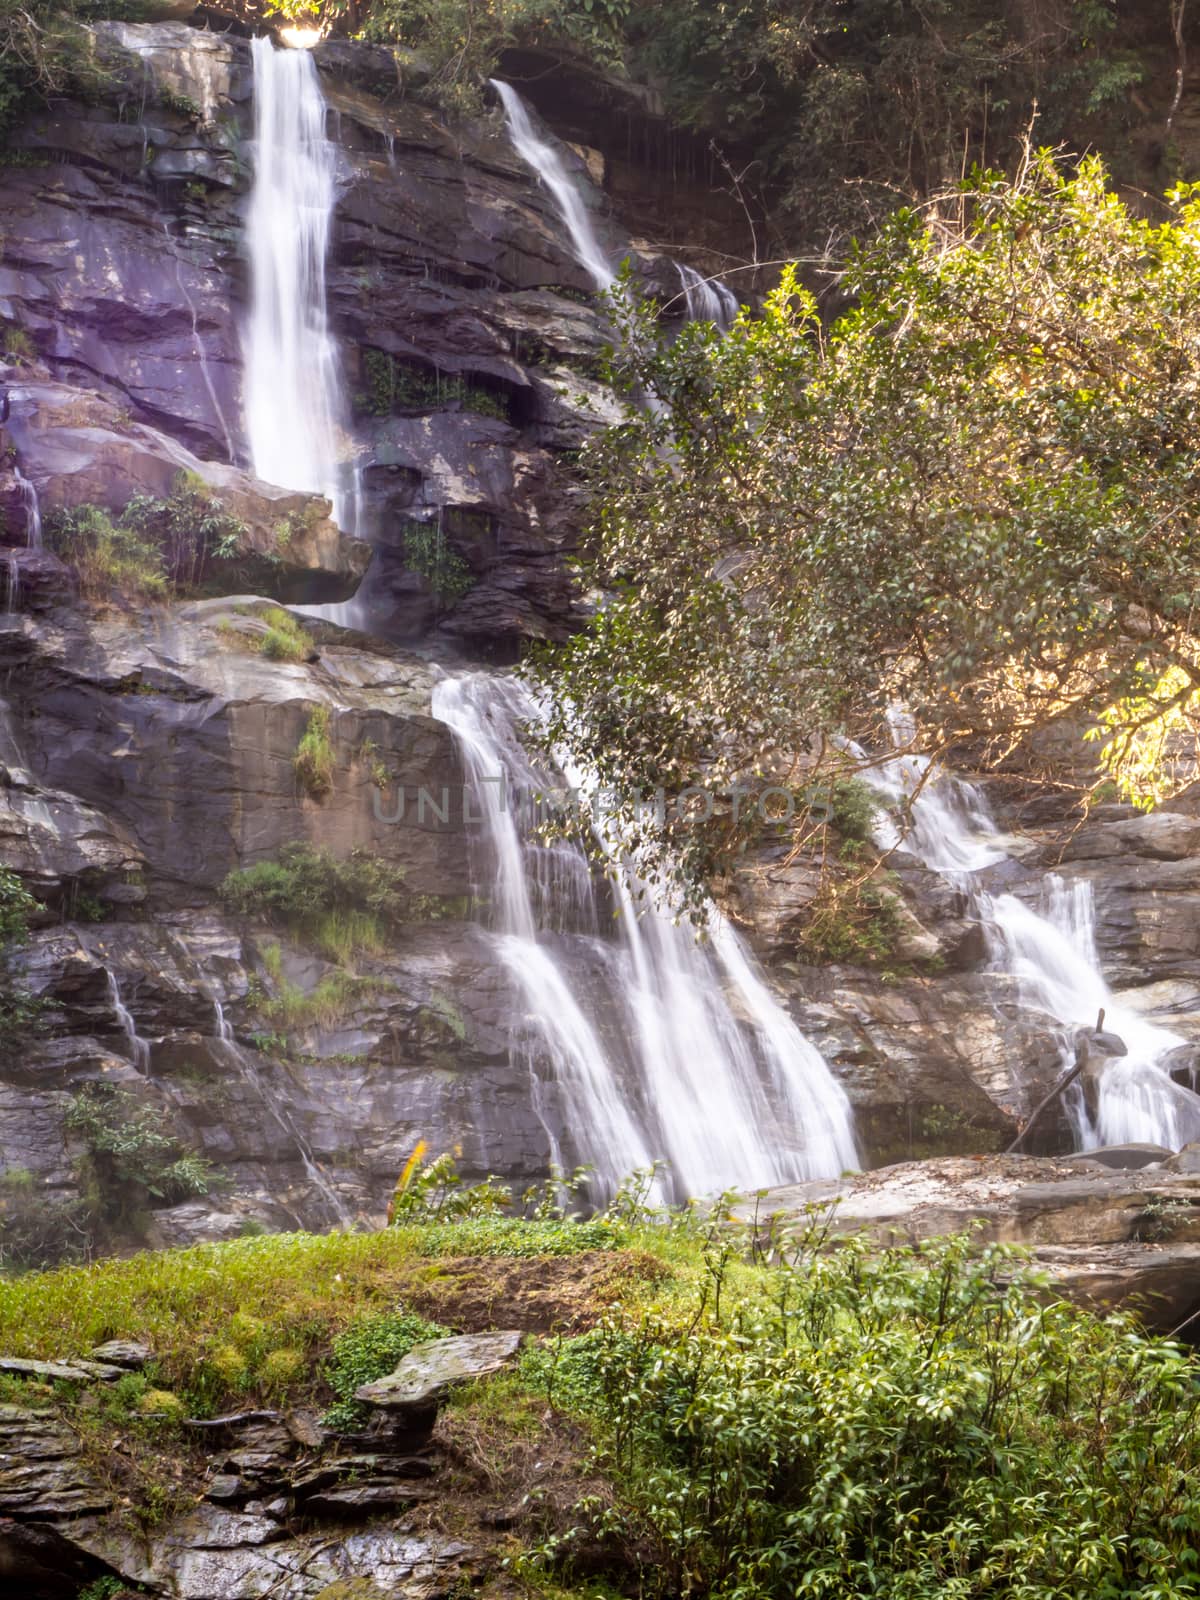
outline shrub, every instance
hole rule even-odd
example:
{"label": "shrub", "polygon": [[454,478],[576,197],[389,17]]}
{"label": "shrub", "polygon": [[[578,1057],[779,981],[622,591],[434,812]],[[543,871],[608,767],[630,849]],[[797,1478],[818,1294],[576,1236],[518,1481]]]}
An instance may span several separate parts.
{"label": "shrub", "polygon": [[388,353],[369,349],[363,356],[369,391],[358,396],[360,408],[376,416],[387,416],[398,410],[425,410],[457,405],[462,409],[508,422],[508,406],[500,396],[458,374],[443,374],[436,370],[430,372],[400,363]]}
{"label": "shrub", "polygon": [[385,930],[403,921],[410,901],[403,885],[403,870],[359,849],[341,860],[301,842],[285,845],[277,862],[266,861],[229,873],[221,887],[221,897],[233,913],[287,930],[293,937],[312,945],[333,960],[344,960],[360,949],[381,950],[385,942]]}
{"label": "shrub", "polygon": [[140,1103],[131,1092],[95,1082],[86,1084],[70,1101],[64,1119],[66,1127],[81,1139],[85,1152],[81,1162],[81,1178],[99,1222],[133,1223],[150,1202],[170,1204],[190,1196],[207,1194],[213,1183],[212,1173],[207,1161],[182,1150],[176,1138],[163,1131],[161,1110]]}
{"label": "shrub", "polygon": [[161,549],[128,521],[114,521],[110,513],[97,506],[86,505],[54,513],[47,521],[46,533],[51,546],[76,572],[81,592],[88,598],[109,598],[115,589],[124,598],[165,599],[171,592]]}
{"label": "shrub", "polygon": [[28,918],[38,907],[38,902],[26,889],[18,875],[6,868],[0,866],[0,950],[24,940],[28,930]]}
{"label": "shrub", "polygon": [[334,753],[330,735],[331,719],[328,707],[318,706],[310,714],[305,732],[298,745],[293,764],[299,781],[310,796],[318,801],[326,798],[333,790]]}
{"label": "shrub", "polygon": [[408,567],[426,581],[439,601],[453,603],[471,590],[474,580],[471,569],[447,540],[441,522],[427,523],[409,520],[404,523],[403,537],[405,560]]}
{"label": "shrub", "polygon": [[314,650],[314,642],[311,636],[291,614],[281,608],[275,607],[263,612],[263,620],[268,627],[260,646],[261,654],[268,659],[291,662],[301,662],[310,658]]}
{"label": "shrub", "polygon": [[197,475],[180,472],[171,495],[165,499],[136,495],[119,514],[92,504],[59,511],[47,520],[47,533],[54,550],[76,569],[82,593],[93,598],[107,597],[114,589],[124,596],[165,599],[177,588],[194,588],[205,580],[213,563],[237,558],[246,526],[227,510]]}
{"label": "shrub", "polygon": [[389,1373],[414,1346],[444,1336],[448,1330],[415,1314],[395,1311],[374,1314],[358,1319],[334,1340],[331,1359],[326,1369],[326,1377],[339,1403],[330,1409],[324,1420],[331,1427],[350,1430],[361,1426],[369,1414],[368,1408],[353,1398],[357,1388]]}
{"label": "shrub", "polygon": [[830,872],[825,876],[815,897],[808,908],[808,916],[799,941],[802,951],[812,960],[820,962],[856,962],[870,964],[886,962],[893,954],[900,921],[895,894],[874,882]]}
{"label": "shrub", "polygon": [[1193,1594],[1200,1506],[1191,1487],[1200,1464],[1200,1398],[1195,1361],[1173,1344],[1145,1337],[1124,1317],[1100,1321],[1064,1304],[1048,1303],[999,1246],[975,1255],[969,1239],[954,1239],[903,1251],[875,1251],[855,1242],[750,1276],[728,1246],[709,1249],[703,1281],[680,1304],[619,1315],[561,1349],[552,1374],[555,1395],[592,1421],[616,1496],[600,1530],[615,1565],[635,1560],[646,1594],[778,1597],[941,1596],[1181,1597]]}

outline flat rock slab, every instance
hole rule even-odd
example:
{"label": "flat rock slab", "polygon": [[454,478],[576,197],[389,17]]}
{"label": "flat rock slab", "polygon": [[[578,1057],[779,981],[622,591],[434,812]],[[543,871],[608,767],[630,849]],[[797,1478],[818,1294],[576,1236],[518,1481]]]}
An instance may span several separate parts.
{"label": "flat rock slab", "polygon": [[139,1370],[148,1364],[153,1358],[153,1353],[148,1345],[131,1340],[113,1339],[92,1349],[89,1357],[95,1361],[133,1370]]}
{"label": "flat rock slab", "polygon": [[82,1359],[69,1361],[44,1361],[14,1358],[0,1358],[0,1372],[50,1381],[70,1381],[77,1382],[114,1381],[126,1375],[126,1368],[103,1362]]}
{"label": "flat rock slab", "polygon": [[453,1386],[502,1370],[516,1360],[524,1335],[519,1329],[449,1337],[416,1346],[403,1358],[392,1374],[361,1387],[356,1391],[355,1399],[392,1412],[426,1412],[437,1405]]}

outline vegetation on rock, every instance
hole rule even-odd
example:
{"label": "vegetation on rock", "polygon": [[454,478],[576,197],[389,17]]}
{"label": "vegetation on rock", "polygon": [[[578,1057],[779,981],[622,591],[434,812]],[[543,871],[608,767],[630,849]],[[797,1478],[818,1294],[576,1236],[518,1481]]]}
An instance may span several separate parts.
{"label": "vegetation on rock", "polygon": [[[1049,725],[1067,719],[1098,731],[1106,770],[1140,803],[1164,796],[1181,780],[1200,725],[1200,638],[1195,619],[1200,563],[1193,513],[1200,463],[1194,392],[1199,370],[1200,190],[1177,188],[1161,224],[1135,215],[1111,192],[1096,160],[1070,174],[1048,154],[1030,155],[1016,180],[980,173],[936,219],[903,210],[849,264],[844,283],[854,306],[830,329],[788,271],[759,319],[742,318],[725,340],[699,324],[668,345],[629,299],[615,303],[626,328],[613,371],[631,399],[627,416],[592,452],[597,548],[586,576],[609,597],[587,631],[550,655],[557,712],[550,729],[619,794],[686,789],[700,771],[718,794],[846,777],[859,763],[844,736],[890,753],[894,703],[910,708],[929,754],[1003,762]],[[698,877],[749,835],[756,811],[727,805],[707,832],[681,825],[667,841]],[[635,403],[647,391],[663,402],[649,411]]]}
{"label": "vegetation on rock", "polygon": [[331,715],[328,706],[315,706],[309,716],[305,731],[298,744],[293,763],[297,778],[309,797],[319,801],[325,799],[333,792],[334,752],[330,735]]}
{"label": "vegetation on rock", "polygon": [[298,841],[284,847],[277,861],[263,861],[228,874],[221,888],[222,898],[232,913],[279,928],[338,962],[363,949],[377,951],[384,948],[388,932],[405,921],[410,898],[403,884],[403,870],[361,849],[340,860],[323,850]]}
{"label": "vegetation on rock", "polygon": [[91,599],[129,598],[166,599],[177,591],[198,588],[206,581],[216,563],[236,560],[246,528],[199,479],[181,472],[169,497],[134,496],[120,514],[89,504],[59,511],[47,519],[47,534],[53,549],[76,570],[82,594]]}

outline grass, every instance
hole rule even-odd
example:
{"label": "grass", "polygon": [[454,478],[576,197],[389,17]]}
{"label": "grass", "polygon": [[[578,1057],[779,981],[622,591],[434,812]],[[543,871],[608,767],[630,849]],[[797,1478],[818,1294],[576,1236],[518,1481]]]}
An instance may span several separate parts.
{"label": "grass", "polygon": [[310,797],[319,801],[328,797],[333,791],[334,753],[331,738],[331,715],[328,707],[318,705],[310,714],[305,731],[297,747],[293,763],[298,780]]}
{"label": "grass", "polygon": [[278,945],[264,950],[264,960],[276,991],[259,1005],[259,1012],[267,1020],[288,1031],[314,1026],[331,1026],[344,1018],[358,1003],[388,986],[385,980],[359,976],[340,970],[327,974],[311,991],[304,991],[287,980],[272,961],[270,951],[278,952]]}
{"label": "grass", "polygon": [[267,630],[258,647],[262,655],[269,660],[297,663],[307,660],[315,649],[313,638],[290,613],[279,607],[271,607],[261,615]]}
{"label": "grass", "polygon": [[403,870],[381,858],[359,849],[340,859],[300,841],[285,846],[277,860],[263,860],[228,874],[220,889],[224,904],[237,915],[279,928],[338,964],[347,962],[357,953],[381,954],[387,947],[389,932],[403,922],[411,900],[403,886]]}
{"label": "grass", "polygon": [[[143,1340],[157,1353],[152,1387],[178,1393],[199,1411],[254,1394],[264,1398],[313,1385],[315,1361],[322,1361],[336,1338],[362,1317],[392,1313],[414,1271],[426,1271],[431,1255],[483,1255],[511,1253],[511,1218],[495,1233],[480,1225],[398,1226],[371,1233],[266,1235],[172,1251],[150,1252],[0,1280],[0,1349],[10,1355],[42,1359],[79,1356],[110,1337]],[[582,1227],[579,1249],[597,1248],[595,1230]],[[520,1224],[535,1243],[544,1225],[533,1222]],[[624,1243],[624,1235],[609,1231],[610,1248]]]}

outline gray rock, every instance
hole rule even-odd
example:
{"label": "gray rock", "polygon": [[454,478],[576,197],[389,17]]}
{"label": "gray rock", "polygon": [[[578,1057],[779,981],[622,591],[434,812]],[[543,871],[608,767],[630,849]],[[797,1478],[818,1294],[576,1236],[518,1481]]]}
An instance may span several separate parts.
{"label": "gray rock", "polygon": [[45,1361],[5,1357],[0,1359],[0,1372],[40,1379],[51,1382],[62,1381],[91,1383],[98,1381],[111,1382],[125,1375],[125,1368],[107,1363],[83,1359],[68,1361]]}
{"label": "gray rock", "polygon": [[519,1330],[454,1336],[416,1346],[401,1361],[392,1374],[361,1387],[355,1393],[356,1399],[390,1412],[422,1412],[437,1405],[454,1385],[505,1369],[516,1361],[524,1335]]}
{"label": "gray rock", "polygon": [[83,1460],[77,1436],[56,1413],[30,1410],[10,1405],[0,1405],[0,1516],[42,1522],[108,1511],[113,1503],[110,1493],[98,1480],[91,1466]]}
{"label": "gray rock", "polygon": [[94,1360],[133,1370],[139,1370],[154,1359],[153,1352],[148,1345],[132,1340],[114,1339],[93,1348],[90,1354]]}
{"label": "gray rock", "polygon": [[1136,1170],[1164,1162],[1171,1170],[1181,1170],[1171,1165],[1171,1151],[1163,1147],[1150,1144],[1128,1144],[1091,1149],[1083,1153],[1082,1158],[1113,1170]]}

